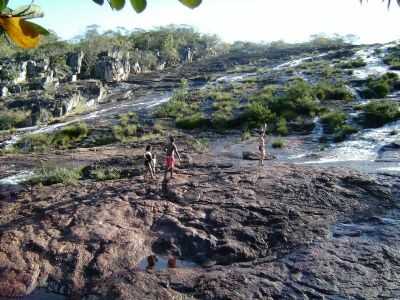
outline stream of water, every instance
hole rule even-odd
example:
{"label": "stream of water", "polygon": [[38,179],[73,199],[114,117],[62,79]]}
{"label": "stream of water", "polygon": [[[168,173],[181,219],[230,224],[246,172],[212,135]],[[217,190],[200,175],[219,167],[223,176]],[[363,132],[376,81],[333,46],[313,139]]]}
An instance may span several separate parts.
{"label": "stream of water", "polygon": [[[373,163],[378,157],[380,149],[384,146],[397,141],[399,137],[395,132],[400,131],[400,121],[385,126],[381,128],[365,130],[352,136],[346,141],[336,144],[332,144],[323,150],[319,149],[319,140],[323,135],[323,127],[319,118],[316,118],[313,132],[306,142],[304,148],[293,152],[288,151],[277,154],[277,158],[286,161],[305,164],[331,164],[348,162],[357,163]],[[166,94],[153,94],[126,101],[100,105],[95,111],[79,116],[67,118],[65,122],[39,127],[40,126],[18,129],[16,134],[10,139],[0,144],[0,147],[8,147],[16,143],[24,134],[51,133],[70,124],[82,121],[87,121],[106,118],[131,111],[149,110],[168,101],[171,93]],[[356,69],[354,73],[355,78],[362,79],[372,75],[381,75],[389,71],[389,67],[383,63],[384,54],[389,47],[396,44],[370,46],[356,52],[354,59],[361,58],[368,64],[364,67]],[[241,152],[249,149],[249,144],[234,142],[229,138],[226,143],[215,145],[216,152],[228,155],[233,159],[241,159]],[[230,83],[244,80],[250,76],[254,76],[254,73],[238,73],[223,76],[201,88],[206,88],[217,83]],[[296,59],[280,64],[272,69],[276,70],[298,66],[304,62],[322,58],[330,53],[325,53]],[[10,177],[1,179],[0,184],[17,183],[29,176],[29,171],[25,171]],[[387,170],[400,172],[400,164],[393,163],[383,167]],[[357,92],[353,87],[349,86],[352,91],[357,94]],[[123,87],[128,91],[129,87]],[[228,145],[229,141],[234,143]],[[358,98],[361,104],[362,99]]]}
{"label": "stream of water", "polygon": [[101,109],[94,111],[90,113],[74,117],[65,122],[43,126],[37,126],[19,129],[15,135],[10,139],[1,143],[0,142],[0,147],[8,147],[18,142],[22,136],[28,134],[51,133],[57,130],[74,123],[108,117],[131,111],[149,110],[164,103],[169,101],[170,97],[170,92],[166,95],[152,95],[133,100],[110,104],[103,105]]}

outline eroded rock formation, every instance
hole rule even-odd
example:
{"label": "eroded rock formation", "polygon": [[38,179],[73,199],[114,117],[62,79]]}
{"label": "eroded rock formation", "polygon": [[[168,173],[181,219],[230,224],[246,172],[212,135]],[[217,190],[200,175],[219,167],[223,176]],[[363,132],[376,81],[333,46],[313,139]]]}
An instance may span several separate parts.
{"label": "eroded rock formation", "polygon": [[[22,296],[41,286],[69,295],[96,295],[97,299],[170,299],[181,295],[201,299],[372,299],[384,297],[394,299],[399,297],[398,282],[400,267],[398,249],[400,241],[398,232],[385,231],[384,219],[370,216],[384,215],[396,206],[391,188],[349,171],[340,170],[322,171],[316,169],[286,165],[273,165],[263,171],[251,169],[235,169],[228,166],[198,162],[194,165],[189,163],[180,170],[177,179],[163,186],[145,184],[140,178],[103,183],[83,182],[77,186],[65,186],[37,187],[20,195],[15,201],[1,201],[0,274],[0,296]],[[139,267],[140,262],[152,254],[173,256],[196,263],[194,267],[146,271]],[[381,223],[381,234],[377,231],[374,238],[365,238],[362,232],[353,232],[349,226],[340,231],[339,224]]]}

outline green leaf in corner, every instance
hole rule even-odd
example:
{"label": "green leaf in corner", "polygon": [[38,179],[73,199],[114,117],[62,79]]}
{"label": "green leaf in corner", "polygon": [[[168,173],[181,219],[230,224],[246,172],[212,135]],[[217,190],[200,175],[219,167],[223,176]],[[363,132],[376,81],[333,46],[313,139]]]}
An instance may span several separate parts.
{"label": "green leaf in corner", "polygon": [[179,0],[181,3],[188,7],[193,9],[199,6],[202,2],[202,0]]}
{"label": "green leaf in corner", "polygon": [[2,12],[6,7],[7,9],[7,7],[9,0],[0,0],[0,12]]}
{"label": "green leaf in corner", "polygon": [[94,0],[92,1],[99,5],[103,5],[104,4],[104,0]]}
{"label": "green leaf in corner", "polygon": [[137,13],[141,13],[142,12],[146,9],[147,3],[147,1],[145,0],[130,0],[132,6]]}
{"label": "green leaf in corner", "polygon": [[31,26],[35,29],[35,31],[44,36],[47,36],[51,33],[48,30],[41,26],[35,23],[30,22],[28,23],[32,25]]}
{"label": "green leaf in corner", "polygon": [[125,0],[108,0],[111,8],[117,10],[122,10],[125,5]]}
{"label": "green leaf in corner", "polygon": [[31,5],[26,5],[19,7],[11,12],[13,16],[18,16],[24,19],[41,18],[45,15],[44,14],[40,6],[33,4]]}

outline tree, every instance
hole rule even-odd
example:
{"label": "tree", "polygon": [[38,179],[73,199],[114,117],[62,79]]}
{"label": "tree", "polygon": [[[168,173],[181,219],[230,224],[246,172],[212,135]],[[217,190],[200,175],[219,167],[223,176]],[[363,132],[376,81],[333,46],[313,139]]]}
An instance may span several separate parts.
{"label": "tree", "polygon": [[[0,34],[6,35],[10,39],[19,47],[28,49],[37,47],[43,35],[49,35],[49,32],[38,24],[26,20],[29,19],[43,17],[43,13],[40,7],[31,3],[30,5],[23,6],[15,10],[8,8],[9,0],[0,0]],[[147,0],[129,0],[134,10],[139,13],[143,12],[147,6]],[[119,10],[124,9],[127,0],[107,0],[108,3],[112,9]],[[179,0],[179,2],[192,9],[198,7],[202,2],[202,0]],[[389,8],[394,1],[400,6],[400,0],[383,0],[383,2],[387,2]],[[91,0],[97,4],[103,5],[107,1],[104,0]],[[359,0],[361,4],[369,0]]]}

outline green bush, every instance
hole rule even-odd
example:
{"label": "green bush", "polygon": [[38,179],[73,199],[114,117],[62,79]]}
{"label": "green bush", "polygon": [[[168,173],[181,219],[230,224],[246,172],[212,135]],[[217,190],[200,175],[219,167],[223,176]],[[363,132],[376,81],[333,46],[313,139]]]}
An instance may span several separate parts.
{"label": "green bush", "polygon": [[118,169],[112,168],[104,169],[106,168],[97,168],[97,169],[91,172],[91,176],[92,176],[94,180],[99,181],[105,181],[112,180],[116,180],[121,178],[121,173]]}
{"label": "green bush", "polygon": [[239,105],[238,104],[238,103],[232,99],[228,100],[222,101],[217,101],[213,103],[213,109],[217,111],[221,111],[230,112]]}
{"label": "green bush", "polygon": [[336,66],[343,69],[351,69],[364,67],[367,65],[365,61],[361,58],[357,58],[359,59],[352,60],[345,62],[340,63]]}
{"label": "green bush", "polygon": [[334,141],[336,142],[340,142],[345,140],[350,135],[358,132],[358,130],[352,126],[347,124],[345,124],[336,130],[334,136]]}
{"label": "green bush", "polygon": [[138,122],[138,117],[136,113],[131,112],[127,114],[123,114],[118,117],[118,125],[113,126],[112,131],[112,136],[114,140],[115,141],[124,142],[122,143],[127,142],[138,136],[139,127]]}
{"label": "green bush", "polygon": [[391,70],[400,70],[400,58],[398,57],[391,57],[389,58],[385,58],[384,60],[385,64],[389,65]]}
{"label": "green bush", "polygon": [[203,128],[209,125],[209,121],[206,119],[202,113],[196,113],[194,114],[186,117],[182,117],[176,120],[176,125],[178,128],[190,130],[198,128]]}
{"label": "green bush", "polygon": [[285,147],[286,145],[285,141],[282,138],[279,138],[275,139],[272,143],[272,147],[276,149],[278,148],[280,149]]}
{"label": "green bush", "polygon": [[16,128],[23,127],[29,124],[30,118],[30,114],[29,112],[21,111],[3,111],[5,112],[0,112],[0,130],[9,130],[13,128]]}
{"label": "green bush", "polygon": [[155,113],[156,117],[163,118],[175,118],[175,119],[179,118],[186,117],[199,111],[198,107],[198,103],[196,103],[191,99],[191,95],[189,92],[188,84],[186,80],[182,80],[181,85],[179,89],[175,90],[173,95],[169,101],[161,106]]}
{"label": "green bush", "polygon": [[266,123],[271,124],[275,124],[275,131],[282,135],[287,135],[288,131],[287,127],[286,120],[294,120],[300,116],[304,118],[313,117],[320,112],[320,107],[315,95],[315,90],[313,86],[301,79],[296,79],[285,86],[283,90],[277,93],[275,89],[267,88],[252,97],[250,103],[246,106],[245,111],[242,117],[250,129],[253,128],[262,126]]}
{"label": "green bush", "polygon": [[77,124],[71,125],[64,128],[54,134],[46,134],[42,133],[38,134],[32,134],[26,135],[19,140],[14,146],[15,150],[18,152],[26,153],[33,152],[43,152],[53,148],[56,149],[62,149],[69,148],[73,146],[73,144],[81,142],[85,138],[88,136],[89,130],[86,123],[79,123]]}
{"label": "green bush", "polygon": [[389,50],[388,51],[388,53],[385,57],[384,60],[385,64],[389,65],[391,70],[400,70],[400,47],[398,46],[387,49]]}
{"label": "green bush", "polygon": [[365,98],[370,99],[374,99],[383,98],[387,96],[394,88],[395,86],[398,82],[398,75],[390,72],[378,78],[374,78],[372,77],[368,78],[367,83],[367,87],[364,91],[363,94]]}
{"label": "green bush", "polygon": [[390,86],[388,82],[383,80],[372,80],[367,83],[367,90],[364,91],[364,97],[368,99],[379,98],[383,98],[387,96],[389,94],[390,90]]}
{"label": "green bush", "polygon": [[331,111],[321,116],[321,121],[325,128],[327,133],[332,133],[336,132],[342,128],[345,124],[346,123],[347,117],[345,113],[340,111]]}
{"label": "green bush", "polygon": [[270,109],[263,104],[259,102],[251,102],[246,108],[243,118],[250,128],[259,128],[265,124],[266,123],[273,123],[276,117],[274,113],[272,113]]}
{"label": "green bush", "polygon": [[213,113],[211,122],[214,129],[219,130],[225,130],[234,126],[233,114],[230,112],[226,112],[221,110]]}
{"label": "green bush", "polygon": [[288,133],[287,122],[285,118],[281,117],[278,121],[277,123],[277,127],[276,131],[279,135],[286,136]]}
{"label": "green bush", "polygon": [[283,95],[278,97],[274,97],[269,106],[272,112],[287,119],[295,119],[298,115],[307,116],[315,116],[319,109],[318,103],[316,99],[313,87],[302,79],[296,79],[288,84],[285,88]]}
{"label": "green bush", "polygon": [[119,123],[123,126],[126,126],[133,123],[133,124],[138,123],[139,120],[137,114],[133,112],[131,112],[129,113],[120,115],[118,118],[119,119]]}
{"label": "green bush", "polygon": [[73,168],[75,169],[67,168],[43,168],[37,171],[36,171],[34,176],[28,181],[34,185],[38,184],[49,185],[57,184],[61,183],[67,185],[76,184],[82,176],[80,168]]}
{"label": "green bush", "polygon": [[32,135],[27,135],[23,137],[14,145],[14,149],[18,152],[26,153],[33,152],[42,152],[47,151],[50,147],[52,143],[51,137],[47,134],[30,134]]}
{"label": "green bush", "polygon": [[131,138],[136,137],[137,137],[137,129],[138,129],[137,125],[133,124],[129,125],[117,125],[112,128],[114,140],[121,142],[126,142],[130,140]]}
{"label": "green bush", "polygon": [[387,123],[395,121],[400,118],[400,107],[398,103],[390,101],[379,101],[375,102],[371,102],[361,107],[364,114],[362,121],[364,128],[374,128],[382,126]]}
{"label": "green bush", "polygon": [[344,84],[338,84],[334,85],[324,82],[326,83],[319,83],[315,88],[315,93],[319,100],[340,100],[349,101],[354,100],[354,96],[350,91]]}
{"label": "green bush", "polygon": [[85,138],[88,136],[89,131],[88,127],[86,123],[77,123],[79,124],[74,124],[66,127],[55,133],[55,134],[51,141],[51,145],[55,146],[57,148],[68,148],[72,146],[72,144],[80,142]]}
{"label": "green bush", "polygon": [[241,135],[241,141],[245,141],[250,139],[252,136],[251,132],[249,130],[245,130]]}

